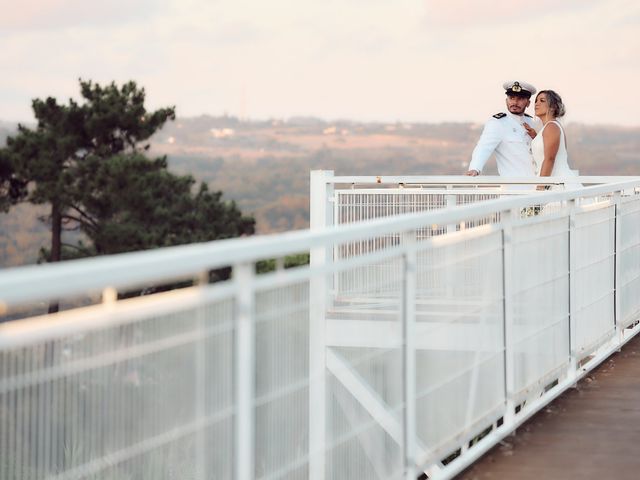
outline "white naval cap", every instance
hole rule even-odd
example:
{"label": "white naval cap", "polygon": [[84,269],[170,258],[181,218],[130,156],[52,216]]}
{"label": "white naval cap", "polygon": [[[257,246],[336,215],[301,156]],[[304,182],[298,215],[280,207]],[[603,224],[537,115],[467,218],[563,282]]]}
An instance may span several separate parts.
{"label": "white naval cap", "polygon": [[519,96],[529,98],[536,93],[536,88],[532,85],[528,83],[520,81],[508,81],[503,84],[503,89],[504,87],[506,95]]}

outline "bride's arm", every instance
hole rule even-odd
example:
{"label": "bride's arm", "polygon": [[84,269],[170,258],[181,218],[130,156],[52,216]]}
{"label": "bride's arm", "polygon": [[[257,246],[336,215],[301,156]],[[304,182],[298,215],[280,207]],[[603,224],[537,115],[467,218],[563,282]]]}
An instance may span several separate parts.
{"label": "bride's arm", "polygon": [[544,158],[540,173],[541,177],[546,176],[550,176],[552,171],[559,148],[560,142],[560,128],[557,124],[549,122],[542,133],[543,137],[544,153]]}

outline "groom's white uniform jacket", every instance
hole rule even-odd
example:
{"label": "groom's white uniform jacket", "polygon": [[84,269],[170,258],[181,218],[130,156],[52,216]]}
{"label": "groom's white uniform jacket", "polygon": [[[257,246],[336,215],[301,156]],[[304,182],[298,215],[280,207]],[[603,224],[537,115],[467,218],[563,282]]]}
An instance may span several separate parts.
{"label": "groom's white uniform jacket", "polygon": [[522,124],[524,121],[533,127],[535,121],[527,115],[520,116],[509,113],[500,113],[493,116],[486,124],[479,140],[473,152],[469,170],[475,170],[481,173],[489,157],[495,152],[498,172],[500,176],[519,177],[535,176],[535,167],[531,150],[531,139]]}

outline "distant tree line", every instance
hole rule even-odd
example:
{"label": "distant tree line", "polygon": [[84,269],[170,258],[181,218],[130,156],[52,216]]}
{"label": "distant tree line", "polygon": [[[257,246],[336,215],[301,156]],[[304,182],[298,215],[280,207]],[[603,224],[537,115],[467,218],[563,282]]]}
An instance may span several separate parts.
{"label": "distant tree line", "polygon": [[[195,185],[195,180],[189,175],[178,176],[168,171],[166,157],[148,158],[149,138],[169,120],[175,120],[175,107],[170,107],[148,112],[145,107],[145,91],[132,81],[120,86],[112,83],[104,87],[96,83],[80,80],[81,103],[71,100],[65,106],[53,98],[35,99],[31,105],[38,125],[33,129],[19,124],[17,134],[8,137],[4,148],[0,149],[0,210],[5,212],[20,202],[48,205],[48,214],[45,219],[51,230],[50,244],[41,251],[41,261],[55,262],[66,259],[124,252],[254,234],[255,219],[243,215],[233,202],[222,201],[222,192],[209,191],[206,184]],[[80,232],[70,243],[62,233],[69,230]]]}

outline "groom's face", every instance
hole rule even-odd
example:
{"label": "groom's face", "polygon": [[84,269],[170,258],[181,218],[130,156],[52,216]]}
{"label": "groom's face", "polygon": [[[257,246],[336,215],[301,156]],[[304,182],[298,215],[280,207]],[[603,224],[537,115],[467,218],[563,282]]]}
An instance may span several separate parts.
{"label": "groom's face", "polygon": [[509,112],[516,115],[523,115],[530,103],[530,99],[526,97],[517,96],[513,95],[507,95],[506,101],[506,105]]}

